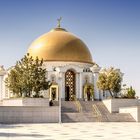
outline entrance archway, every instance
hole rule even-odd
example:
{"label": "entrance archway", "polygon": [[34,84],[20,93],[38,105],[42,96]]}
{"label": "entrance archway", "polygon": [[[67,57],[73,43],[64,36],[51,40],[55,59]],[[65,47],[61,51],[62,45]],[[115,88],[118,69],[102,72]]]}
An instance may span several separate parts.
{"label": "entrance archway", "polygon": [[58,84],[56,83],[52,83],[51,87],[50,88],[50,95],[49,99],[52,100],[58,101],[58,95],[59,97],[58,93],[59,95],[58,90]]}
{"label": "entrance archway", "polygon": [[90,83],[86,83],[83,88],[83,90],[84,96],[83,94],[84,100],[88,101],[93,100],[94,96],[94,85]]}
{"label": "entrance archway", "polygon": [[74,71],[70,70],[68,70],[65,74],[65,99],[66,101],[70,101],[74,100],[74,97],[76,93],[75,92],[75,83],[76,79],[75,81],[75,75]]}

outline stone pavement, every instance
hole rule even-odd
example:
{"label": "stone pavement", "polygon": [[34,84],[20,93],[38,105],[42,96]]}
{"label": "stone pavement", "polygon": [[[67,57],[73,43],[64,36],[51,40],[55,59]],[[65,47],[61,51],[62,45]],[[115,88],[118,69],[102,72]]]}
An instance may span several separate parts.
{"label": "stone pavement", "polygon": [[6,125],[0,124],[0,140],[113,140],[140,140],[140,123],[126,123],[122,122],[124,123],[64,123],[60,124],[56,123],[42,124],[16,124]]}

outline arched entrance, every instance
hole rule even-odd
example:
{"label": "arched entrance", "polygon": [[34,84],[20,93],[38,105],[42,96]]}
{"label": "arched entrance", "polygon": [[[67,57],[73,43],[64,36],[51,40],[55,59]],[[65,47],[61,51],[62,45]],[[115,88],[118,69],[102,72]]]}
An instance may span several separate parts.
{"label": "arched entrance", "polygon": [[94,96],[94,85],[90,83],[86,83],[83,87],[83,91],[84,95],[83,94],[84,100],[88,101],[93,100]]}
{"label": "arched entrance", "polygon": [[66,101],[70,101],[74,100],[75,92],[75,75],[74,71],[70,70],[68,70],[65,74],[65,99]]}
{"label": "arched entrance", "polygon": [[50,88],[50,95],[49,99],[52,100],[58,101],[58,95],[59,97],[58,93],[59,95],[58,90],[58,84],[56,83],[52,83],[51,87]]}

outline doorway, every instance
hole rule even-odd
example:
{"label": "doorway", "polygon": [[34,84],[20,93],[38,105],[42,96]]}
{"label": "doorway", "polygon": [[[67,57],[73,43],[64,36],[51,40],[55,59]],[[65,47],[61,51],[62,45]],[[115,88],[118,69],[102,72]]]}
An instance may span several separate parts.
{"label": "doorway", "polygon": [[75,93],[76,95],[75,90],[75,75],[74,71],[70,70],[68,70],[65,74],[65,100],[68,101],[73,101],[74,99]]}

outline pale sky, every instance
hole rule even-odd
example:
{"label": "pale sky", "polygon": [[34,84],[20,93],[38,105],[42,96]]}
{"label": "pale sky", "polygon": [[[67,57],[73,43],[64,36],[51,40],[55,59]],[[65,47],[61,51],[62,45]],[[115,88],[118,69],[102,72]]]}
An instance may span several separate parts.
{"label": "pale sky", "polygon": [[4,65],[6,69],[7,68],[15,64],[16,61],[23,57],[26,53],[29,46],[31,42],[44,33],[48,32],[52,28],[56,27],[57,21],[56,19],[61,16],[63,17],[62,23],[62,27],[73,33],[83,40],[87,45],[91,52],[94,61],[102,67],[108,67],[113,66],[120,69],[124,74],[124,83],[131,85],[136,89],[137,95],[140,95],[140,29],[140,0],[74,0],[21,0],[0,0],[0,65]]}

